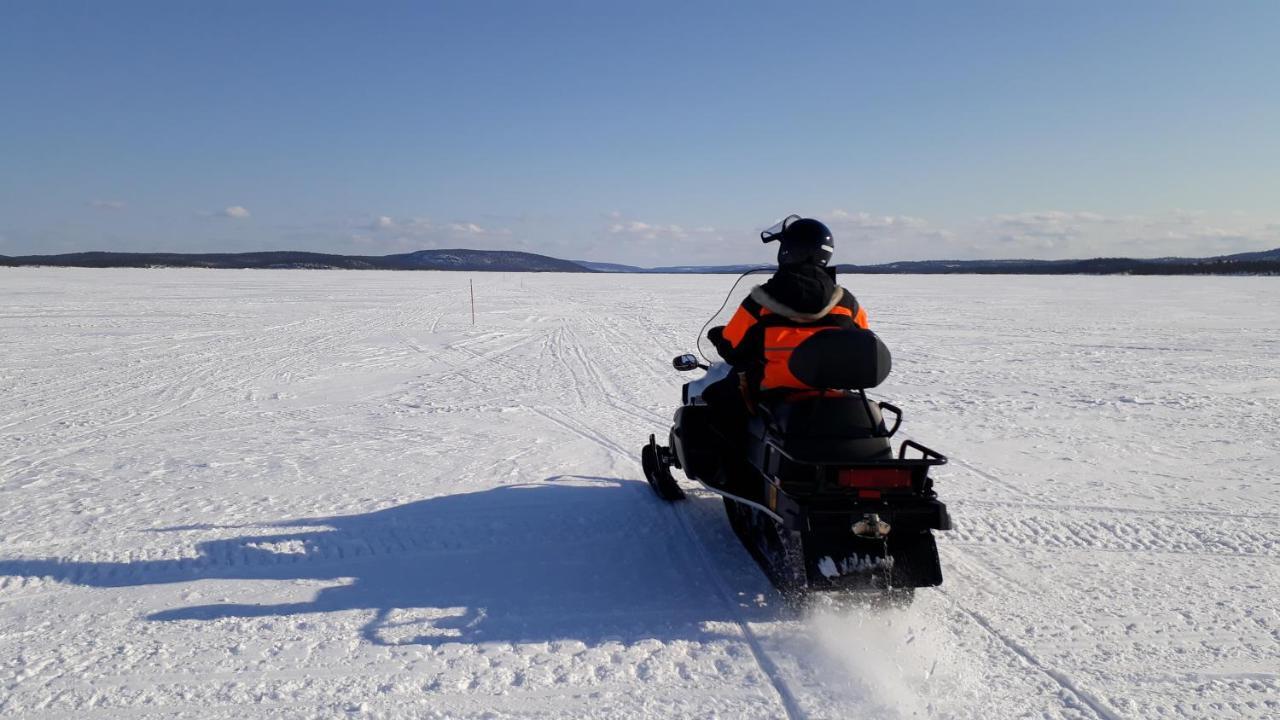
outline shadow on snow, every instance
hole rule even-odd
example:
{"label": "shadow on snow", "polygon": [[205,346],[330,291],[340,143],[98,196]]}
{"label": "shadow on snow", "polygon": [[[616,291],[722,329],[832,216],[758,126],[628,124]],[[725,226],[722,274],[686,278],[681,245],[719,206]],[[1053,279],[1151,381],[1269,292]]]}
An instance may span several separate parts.
{"label": "shadow on snow", "polygon": [[[278,604],[214,604],[171,609],[147,616],[156,621],[189,621],[367,610],[374,614],[360,631],[366,640],[380,645],[427,644],[450,642],[528,642],[572,639],[593,644],[612,639],[627,642],[648,638],[706,640],[719,635],[712,623],[768,610],[744,602],[734,609],[719,595],[672,511],[652,497],[645,483],[614,479],[559,476],[544,482],[427,499],[364,514],[285,521],[259,527],[285,530],[198,543],[196,558],[115,563],[33,559],[0,560],[0,575],[39,577],[93,587],[126,587],[220,579],[341,581],[320,591],[309,601]],[[171,531],[214,530],[212,526],[163,529]]]}

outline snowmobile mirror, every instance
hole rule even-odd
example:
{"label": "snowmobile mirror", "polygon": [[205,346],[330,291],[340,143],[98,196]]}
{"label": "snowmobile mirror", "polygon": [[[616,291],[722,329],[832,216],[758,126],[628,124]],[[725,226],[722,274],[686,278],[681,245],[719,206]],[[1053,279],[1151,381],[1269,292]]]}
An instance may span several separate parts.
{"label": "snowmobile mirror", "polygon": [[697,369],[700,365],[695,355],[691,354],[684,354],[674,358],[672,362],[674,368],[679,371],[688,371]]}

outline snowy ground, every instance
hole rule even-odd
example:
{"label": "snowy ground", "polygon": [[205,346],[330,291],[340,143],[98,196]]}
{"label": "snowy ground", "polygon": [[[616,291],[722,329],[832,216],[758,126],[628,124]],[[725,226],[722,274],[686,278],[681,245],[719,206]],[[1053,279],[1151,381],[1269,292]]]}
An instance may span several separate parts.
{"label": "snowy ground", "polygon": [[478,318],[470,324],[466,275],[431,273],[0,269],[0,717],[28,717],[847,717],[1260,718],[1280,715],[1280,335],[1280,282],[1263,278],[847,277],[895,355],[897,371],[881,392],[907,411],[906,433],[953,456],[937,482],[958,526],[940,539],[946,583],[903,611],[833,608],[788,612],[726,528],[717,499],[701,495],[674,509],[655,500],[641,480],[636,450],[651,431],[663,432],[684,377],[668,369],[733,282],[731,277],[475,275]]}

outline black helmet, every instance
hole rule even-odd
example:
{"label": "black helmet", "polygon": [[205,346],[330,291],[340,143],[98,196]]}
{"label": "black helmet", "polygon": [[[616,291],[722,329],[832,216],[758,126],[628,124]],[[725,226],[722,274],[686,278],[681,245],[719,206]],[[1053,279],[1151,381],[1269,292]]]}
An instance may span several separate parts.
{"label": "black helmet", "polygon": [[779,265],[811,264],[820,267],[825,267],[832,257],[834,250],[834,240],[830,229],[818,220],[791,215],[760,234],[763,243],[767,243],[776,240],[780,242],[778,257]]}

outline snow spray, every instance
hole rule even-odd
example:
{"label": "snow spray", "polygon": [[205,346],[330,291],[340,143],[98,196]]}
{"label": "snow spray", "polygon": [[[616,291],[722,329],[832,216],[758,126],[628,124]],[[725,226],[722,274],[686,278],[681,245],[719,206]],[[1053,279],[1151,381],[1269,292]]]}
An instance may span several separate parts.
{"label": "snow spray", "polygon": [[966,672],[953,653],[954,642],[948,638],[943,610],[922,597],[917,597],[915,606],[908,608],[877,608],[865,604],[821,605],[810,608],[806,614],[806,625],[818,659],[828,665],[832,677],[847,678],[846,692],[876,718],[929,718],[941,716],[964,693],[956,691],[965,685]]}

